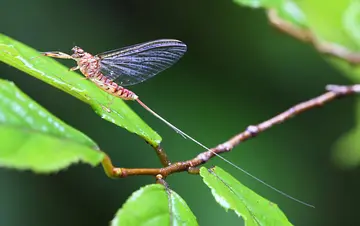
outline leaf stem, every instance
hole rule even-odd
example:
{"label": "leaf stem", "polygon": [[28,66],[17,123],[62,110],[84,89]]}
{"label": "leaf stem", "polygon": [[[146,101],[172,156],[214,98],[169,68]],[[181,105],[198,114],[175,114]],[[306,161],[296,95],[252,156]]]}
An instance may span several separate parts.
{"label": "leaf stem", "polygon": [[160,145],[159,143],[159,145],[155,147],[153,145],[154,150],[155,150],[158,157],[159,158],[162,165],[164,167],[171,165],[171,163],[165,151]]}

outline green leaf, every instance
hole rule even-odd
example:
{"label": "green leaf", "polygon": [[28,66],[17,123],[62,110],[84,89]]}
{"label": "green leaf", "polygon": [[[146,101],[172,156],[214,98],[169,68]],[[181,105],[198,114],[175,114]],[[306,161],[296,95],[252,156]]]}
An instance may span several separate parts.
{"label": "green leaf", "polygon": [[198,225],[195,217],[183,199],[176,193],[170,189],[166,189],[163,185],[157,184],[152,184],[144,187],[133,193],[123,206],[117,213],[115,217],[112,221],[111,226],[136,226],[141,225],[152,226],[185,225],[187,226]]}
{"label": "green leaf", "polygon": [[236,214],[244,219],[245,225],[249,226],[260,225],[272,225],[276,226],[281,225],[292,225],[277,205],[269,201],[255,193],[251,190],[243,185],[233,177],[219,167],[212,168],[211,170],[201,166],[200,173],[206,185],[210,188],[213,195],[218,203],[227,210],[230,209],[234,210]]}
{"label": "green leaf", "polygon": [[347,8],[344,13],[343,19],[343,23],[345,30],[354,42],[356,42],[357,46],[360,47],[360,2],[358,1],[352,1]]}
{"label": "green leaf", "polygon": [[265,7],[271,7],[278,6],[281,2],[282,4],[283,0],[233,0],[237,3],[242,5],[247,6],[254,8]]}
{"label": "green leaf", "polygon": [[16,168],[22,170],[30,170],[41,173],[48,173],[58,171],[72,164],[81,161],[95,166],[101,162],[104,156],[99,150],[97,145],[89,138],[82,133],[69,126],[51,114],[23,93],[11,82],[0,80],[0,167]]}
{"label": "green leaf", "polygon": [[293,25],[298,27],[300,29],[305,27],[306,28],[308,23],[307,22],[306,16],[302,10],[295,1],[283,1],[282,3],[274,7],[277,11],[278,15],[283,19],[287,21],[292,23]]}
{"label": "green leaf", "polygon": [[[126,129],[131,132],[136,134],[142,137],[153,146],[157,146],[161,141],[161,137],[154,131],[125,104],[123,100],[114,97],[98,88],[97,86],[90,81],[83,79],[83,77],[74,72],[70,72],[69,69],[59,63],[50,57],[39,56],[39,53],[35,50],[0,33],[0,60],[10,65],[58,88],[72,95],[90,105],[102,118]],[[111,108],[110,112],[105,108]]]}
{"label": "green leaf", "polygon": [[[345,47],[351,51],[355,51],[359,50],[359,46],[356,45],[356,41],[351,37],[347,34],[346,29],[344,25],[344,19],[349,7],[352,1],[346,0],[340,0],[328,1],[325,6],[322,1],[302,0],[304,1],[296,1],[299,7],[305,16],[307,21],[307,27],[309,31],[313,33],[317,39],[323,42],[332,43]],[[346,20],[348,22],[353,23],[347,20]]]}

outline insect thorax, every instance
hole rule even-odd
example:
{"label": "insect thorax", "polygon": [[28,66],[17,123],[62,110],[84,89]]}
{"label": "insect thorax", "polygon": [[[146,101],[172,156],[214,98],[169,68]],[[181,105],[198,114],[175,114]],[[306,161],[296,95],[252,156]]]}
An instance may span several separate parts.
{"label": "insect thorax", "polygon": [[95,57],[88,53],[85,53],[82,57],[77,60],[78,65],[81,72],[87,77],[94,77],[99,76],[100,73],[101,75],[100,69],[99,62]]}

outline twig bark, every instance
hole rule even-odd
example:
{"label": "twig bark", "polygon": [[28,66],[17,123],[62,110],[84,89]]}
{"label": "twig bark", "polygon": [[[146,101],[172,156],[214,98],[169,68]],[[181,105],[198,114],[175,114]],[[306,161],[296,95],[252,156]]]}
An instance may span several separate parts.
{"label": "twig bark", "polygon": [[195,158],[181,162],[177,162],[161,168],[117,168],[113,166],[109,157],[105,157],[102,163],[105,171],[108,176],[114,178],[120,178],[137,175],[151,175],[163,179],[169,175],[178,172],[188,171],[190,173],[195,174],[199,172],[197,167],[207,162],[217,154],[228,152],[241,143],[278,124],[282,123],[299,114],[314,108],[319,107],[340,97],[347,96],[357,93],[360,93],[360,84],[355,85],[346,86],[336,85],[328,85],[326,88],[328,92],[304,102],[300,103],[277,115],[257,125],[249,125],[246,130],[236,135],[225,142],[207,151],[198,154]]}
{"label": "twig bark", "polygon": [[160,160],[160,161],[164,168],[165,167],[171,165],[171,162],[168,157],[166,153],[163,148],[159,145],[157,147],[153,147],[157,155]]}

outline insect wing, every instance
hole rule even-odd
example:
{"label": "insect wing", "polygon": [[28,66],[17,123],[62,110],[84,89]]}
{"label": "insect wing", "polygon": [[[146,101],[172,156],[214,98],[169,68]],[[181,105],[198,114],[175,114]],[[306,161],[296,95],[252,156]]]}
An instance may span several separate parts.
{"label": "insect wing", "polygon": [[179,60],[187,50],[186,45],[181,41],[169,39],[162,39],[160,40],[156,40],[110,51],[96,55],[100,60],[100,69],[104,76],[122,86],[133,85],[144,81],[152,77],[171,66]]}

